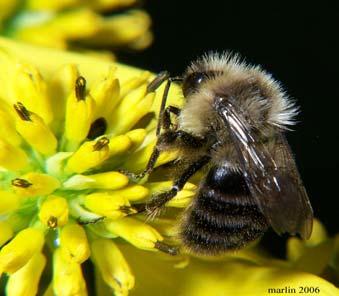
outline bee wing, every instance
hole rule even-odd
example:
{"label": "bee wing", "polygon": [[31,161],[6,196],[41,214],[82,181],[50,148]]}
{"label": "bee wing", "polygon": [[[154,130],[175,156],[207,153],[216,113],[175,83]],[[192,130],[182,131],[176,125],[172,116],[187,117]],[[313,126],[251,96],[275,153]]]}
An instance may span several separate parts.
{"label": "bee wing", "polygon": [[240,118],[232,104],[223,100],[217,103],[216,109],[228,129],[237,153],[239,163],[250,191],[256,200],[261,210],[274,230],[279,234],[286,232],[293,234],[299,234],[302,238],[306,239],[310,237],[312,229],[313,213],[306,191],[302,183],[287,141],[281,133],[278,134],[274,147],[274,153],[270,153],[267,146],[258,139],[259,137],[250,130],[246,121]]}

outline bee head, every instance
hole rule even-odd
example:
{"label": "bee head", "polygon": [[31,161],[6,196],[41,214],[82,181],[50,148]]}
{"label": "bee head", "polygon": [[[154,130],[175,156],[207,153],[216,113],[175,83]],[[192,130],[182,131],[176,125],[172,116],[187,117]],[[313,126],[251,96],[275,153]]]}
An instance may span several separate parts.
{"label": "bee head", "polygon": [[237,56],[232,56],[228,53],[224,53],[220,54],[211,52],[205,55],[204,55],[191,63],[191,64],[186,70],[183,76],[183,83],[182,88],[185,99],[186,97],[198,91],[202,84],[208,80],[212,80],[216,77],[224,74],[225,66],[230,61],[236,61],[238,60]]}
{"label": "bee head", "polygon": [[197,92],[197,91],[202,83],[212,76],[213,76],[213,72],[192,72],[185,76],[183,80],[182,89],[184,97],[186,98],[191,94]]}

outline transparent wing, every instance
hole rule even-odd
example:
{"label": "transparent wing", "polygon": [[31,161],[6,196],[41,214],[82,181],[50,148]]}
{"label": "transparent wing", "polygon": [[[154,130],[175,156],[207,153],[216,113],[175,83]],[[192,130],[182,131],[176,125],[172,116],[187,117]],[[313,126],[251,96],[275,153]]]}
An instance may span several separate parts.
{"label": "transparent wing", "polygon": [[274,230],[279,234],[286,232],[293,234],[299,234],[302,238],[306,239],[310,237],[312,229],[313,213],[306,191],[302,183],[287,141],[281,133],[277,134],[271,154],[268,148],[263,142],[258,139],[259,137],[251,131],[247,122],[239,116],[233,105],[225,100],[220,98],[215,107],[221,118],[228,129],[238,156],[239,163],[250,191],[256,200],[260,208]]}

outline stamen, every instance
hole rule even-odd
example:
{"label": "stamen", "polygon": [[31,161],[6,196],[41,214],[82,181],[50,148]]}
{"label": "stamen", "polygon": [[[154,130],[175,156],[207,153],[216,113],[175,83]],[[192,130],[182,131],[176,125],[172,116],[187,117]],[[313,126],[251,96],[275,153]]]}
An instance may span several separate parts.
{"label": "stamen", "polygon": [[18,178],[16,178],[11,181],[11,183],[12,185],[17,187],[26,188],[32,185],[33,184],[28,181],[24,179]]}
{"label": "stamen", "polygon": [[93,146],[93,151],[98,151],[102,149],[109,144],[109,139],[107,137],[103,137],[99,139]]}
{"label": "stamen", "polygon": [[80,76],[79,76],[76,81],[75,84],[75,91],[76,97],[78,101],[83,100],[85,100],[86,94],[86,81],[84,77]]}
{"label": "stamen", "polygon": [[52,216],[48,219],[47,224],[49,228],[53,228],[53,229],[57,227],[58,225],[58,221],[57,217],[53,216]]}
{"label": "stamen", "polygon": [[91,124],[91,126],[87,136],[88,139],[93,140],[100,136],[102,136],[105,132],[107,128],[107,123],[105,119],[106,118],[101,117],[97,119]]}
{"label": "stamen", "polygon": [[20,102],[16,102],[18,103],[13,105],[15,110],[21,119],[25,121],[31,121],[30,115],[30,111],[24,107],[24,105]]}

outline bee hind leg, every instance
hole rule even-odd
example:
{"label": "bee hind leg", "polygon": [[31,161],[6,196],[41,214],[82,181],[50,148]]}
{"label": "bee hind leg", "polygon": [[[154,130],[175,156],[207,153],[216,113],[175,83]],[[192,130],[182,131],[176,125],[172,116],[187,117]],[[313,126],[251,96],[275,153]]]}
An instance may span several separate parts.
{"label": "bee hind leg", "polygon": [[190,177],[191,177],[199,170],[210,161],[210,156],[204,156],[194,162],[184,170],[180,177],[176,179],[173,183],[172,187],[167,191],[157,194],[152,197],[150,201],[145,204],[141,204],[137,205],[138,210],[141,212],[145,210],[150,218],[154,218],[160,214],[166,203],[176,196],[176,195],[184,186]]}

